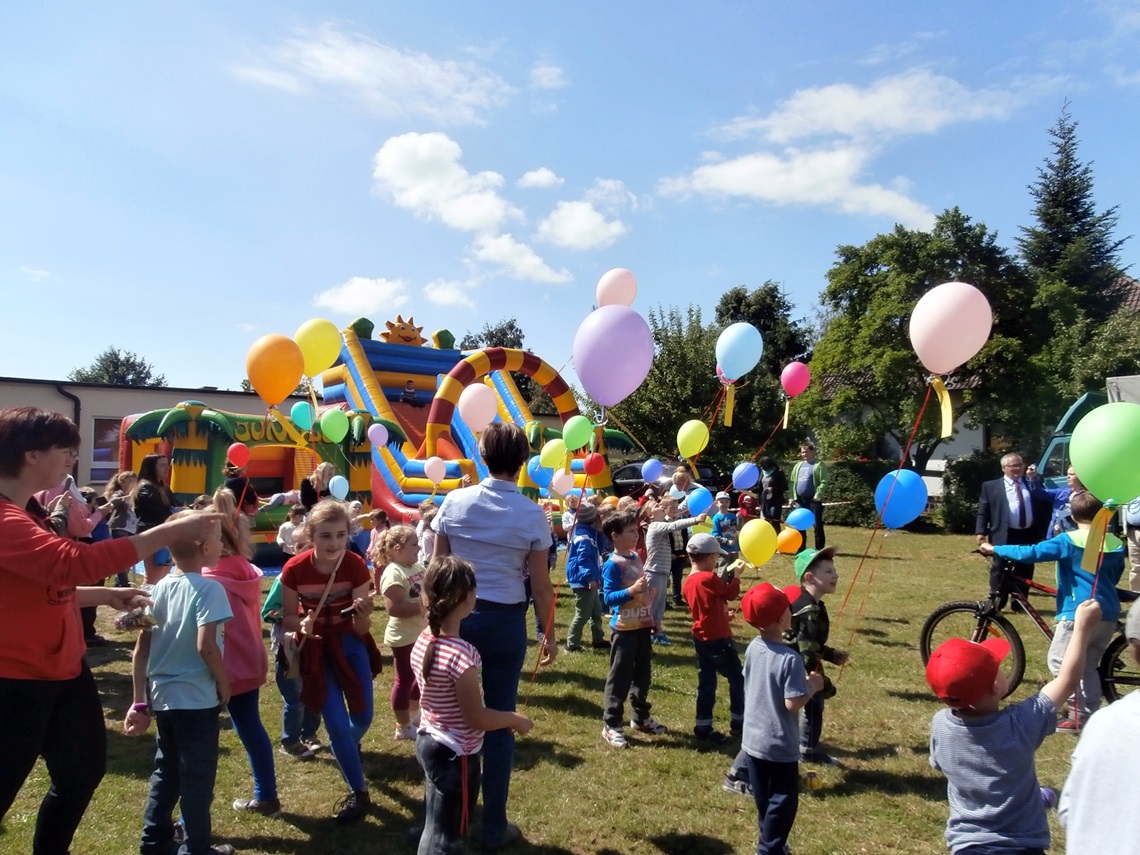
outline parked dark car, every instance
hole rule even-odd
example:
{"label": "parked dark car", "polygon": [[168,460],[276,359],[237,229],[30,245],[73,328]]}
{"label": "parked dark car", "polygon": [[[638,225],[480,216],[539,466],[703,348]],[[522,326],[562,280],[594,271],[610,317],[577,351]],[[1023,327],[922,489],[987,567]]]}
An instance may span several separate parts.
{"label": "parked dark car", "polygon": [[[641,472],[645,459],[625,463],[613,470],[613,482],[616,495],[620,497],[628,495],[639,496],[645,485]],[[697,482],[714,493],[723,488],[731,479],[720,474],[710,466],[697,462]],[[671,484],[671,476],[676,467],[683,464],[688,467],[687,462],[672,460],[662,462],[662,475],[657,481],[667,491]]]}

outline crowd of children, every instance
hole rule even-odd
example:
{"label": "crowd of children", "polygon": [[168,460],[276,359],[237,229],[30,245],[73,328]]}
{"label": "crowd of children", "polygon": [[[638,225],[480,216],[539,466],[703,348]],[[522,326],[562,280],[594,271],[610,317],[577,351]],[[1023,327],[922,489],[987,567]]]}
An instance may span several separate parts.
{"label": "crowd of children", "polygon": [[[481,747],[485,731],[508,728],[525,735],[534,724],[522,714],[485,708],[480,691],[480,655],[458,635],[459,624],[476,604],[472,565],[453,556],[433,560],[435,503],[421,505],[418,525],[393,525],[381,509],[367,514],[333,499],[291,506],[275,540],[289,559],[261,604],[262,573],[251,563],[247,521],[230,490],[201,502],[223,518],[207,539],[173,551],[174,568],[151,589],[153,624],[138,636],[133,663],[133,702],[123,726],[129,736],[157,727],[157,750],[139,845],[143,855],[168,851],[230,853],[234,847],[210,842],[220,714],[225,707],[250,764],[254,794],[233,800],[233,809],[271,815],[280,811],[272,742],[259,716],[259,691],[269,669],[260,624],[269,623],[275,680],[283,701],[279,751],[293,760],[310,761],[324,748],[317,733],[323,721],[334,758],[349,790],[334,812],[341,823],[361,817],[371,804],[359,747],[373,719],[372,682],[382,663],[370,630],[375,595],[388,613],[382,641],[391,652],[394,675],[390,695],[395,740],[413,741],[426,783],[419,853],[451,852],[461,845],[479,791]],[[603,697],[602,739],[613,748],[630,748],[630,737],[670,732],[651,713],[653,647],[671,644],[664,630],[670,579],[683,555],[681,601],[689,611],[696,677],[693,738],[716,746],[739,739],[740,747],[722,788],[753,798],[757,812],[759,853],[786,854],[799,803],[800,763],[839,765],[820,745],[826,700],[836,694],[824,666],[847,664],[848,654],[829,645],[830,621],[824,600],[839,584],[834,548],[804,549],[795,556],[796,586],[755,585],[741,598],[740,526],[771,510],[746,493],[735,510],[728,492],[717,493],[711,533],[691,533],[708,515],[685,516],[685,499],[648,489],[637,499],[574,498],[562,515],[566,536],[566,578],[575,606],[564,649],[580,653],[588,626],[591,647],[610,651]],[[982,552],[1018,561],[1056,561],[1058,577],[1058,624],[1048,660],[1055,679],[1025,701],[1002,708],[1008,685],[1000,665],[1010,648],[1000,637],[976,643],[954,638],[935,650],[925,671],[928,684],[945,706],[931,721],[930,764],[947,778],[950,813],[945,839],[952,853],[1043,853],[1051,841],[1032,756],[1051,731],[1084,731],[1059,808],[1072,852],[1140,851],[1140,833],[1115,832],[1113,848],[1095,834],[1126,811],[1100,769],[1107,756],[1140,750],[1113,733],[1140,733],[1140,698],[1134,697],[1093,718],[1101,699],[1096,664],[1115,632],[1122,608],[1115,587],[1123,571],[1123,545],[1110,533],[1096,574],[1080,569],[1092,521],[1101,505],[1089,492],[1071,498],[1075,529],[1033,546],[982,546]],[[107,537],[131,531],[132,473],[123,473],[86,510],[96,524],[109,517]],[[736,599],[743,619],[758,631],[741,658],[732,625]],[[719,677],[728,685],[728,735],[714,727]],[[354,526],[371,523],[367,564],[351,547]],[[1125,631],[1140,664],[1140,610],[1132,611]],[[1072,712],[1058,724],[1058,709]]]}

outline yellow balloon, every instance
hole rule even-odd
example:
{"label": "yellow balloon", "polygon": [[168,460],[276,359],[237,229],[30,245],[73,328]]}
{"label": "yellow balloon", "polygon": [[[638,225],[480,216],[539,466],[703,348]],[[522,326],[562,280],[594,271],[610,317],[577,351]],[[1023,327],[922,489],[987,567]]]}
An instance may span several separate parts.
{"label": "yellow balloon", "polygon": [[540,452],[540,463],[544,468],[552,469],[561,467],[564,461],[567,450],[565,442],[561,439],[555,438],[545,443]]}
{"label": "yellow balloon", "polygon": [[678,431],[677,438],[677,445],[682,458],[693,458],[706,448],[709,438],[709,429],[701,420],[689,420],[682,425]]}
{"label": "yellow balloon", "polygon": [[267,405],[274,406],[280,403],[292,393],[301,380],[304,360],[299,347],[292,339],[280,334],[268,334],[255,341],[247,353],[247,374],[251,385]]}
{"label": "yellow balloon", "polygon": [[777,536],[775,531],[767,520],[759,519],[751,519],[741,529],[739,535],[739,543],[742,554],[753,565],[760,566],[767,562],[775,553],[777,546]]}
{"label": "yellow balloon", "polygon": [[320,319],[312,319],[302,324],[297,330],[293,339],[301,351],[304,361],[304,374],[314,378],[321,372],[333,365],[340,353],[341,339],[338,329],[331,321]]}

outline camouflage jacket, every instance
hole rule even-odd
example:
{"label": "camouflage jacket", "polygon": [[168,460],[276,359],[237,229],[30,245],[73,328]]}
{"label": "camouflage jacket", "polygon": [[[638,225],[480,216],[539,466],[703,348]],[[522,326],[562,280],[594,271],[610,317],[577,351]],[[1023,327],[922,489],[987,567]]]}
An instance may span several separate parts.
{"label": "camouflage jacket", "polygon": [[799,652],[808,674],[820,669],[821,661],[835,664],[835,650],[827,644],[830,626],[827,610],[822,601],[816,601],[811,595],[801,588],[801,594],[792,605],[792,626],[784,637],[785,641]]}

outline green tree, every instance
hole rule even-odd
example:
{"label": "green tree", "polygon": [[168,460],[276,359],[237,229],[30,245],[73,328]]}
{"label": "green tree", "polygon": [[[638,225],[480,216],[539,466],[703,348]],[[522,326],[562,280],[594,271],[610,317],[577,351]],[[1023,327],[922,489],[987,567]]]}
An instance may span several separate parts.
{"label": "green tree", "polygon": [[77,368],[69,373],[68,380],[85,383],[97,383],[120,386],[153,387],[166,387],[165,376],[155,374],[153,366],[144,358],[133,352],[110,346],[98,355],[90,366]]}
{"label": "green tree", "polygon": [[[485,323],[483,329],[478,332],[467,331],[457,346],[461,350],[473,350],[492,347],[512,348],[522,350],[530,350],[524,346],[525,336],[515,318],[505,318],[493,324]],[[518,387],[521,395],[532,411],[553,414],[553,408],[544,390],[529,376],[512,371],[512,378]]]}
{"label": "green tree", "polygon": [[[309,379],[303,377],[299,384],[291,394],[293,396],[301,396],[307,398],[310,396],[311,383]],[[248,378],[243,378],[240,384],[241,391],[250,392],[255,391],[252,386]],[[323,400],[323,392],[320,388],[316,388],[315,393],[318,400]]]}
{"label": "green tree", "polygon": [[[1021,266],[996,241],[996,236],[955,208],[941,213],[929,233],[897,226],[892,233],[877,236],[863,246],[840,246],[824,292],[825,328],[811,359],[813,382],[803,396],[805,413],[829,452],[872,453],[883,436],[891,436],[901,449],[906,443],[926,393],[928,375],[915,354],[908,338],[908,320],[915,303],[930,287],[957,279],[975,285],[988,297],[995,319],[990,341],[953,377],[967,388],[955,415],[1004,424],[1007,438],[1017,445],[1037,436],[1042,421],[1037,392],[1042,382],[1030,358],[1036,353],[1032,343],[1047,340],[1024,311],[1033,301],[1032,284]],[[918,466],[922,468],[940,443],[938,406],[929,404],[911,450]]]}

